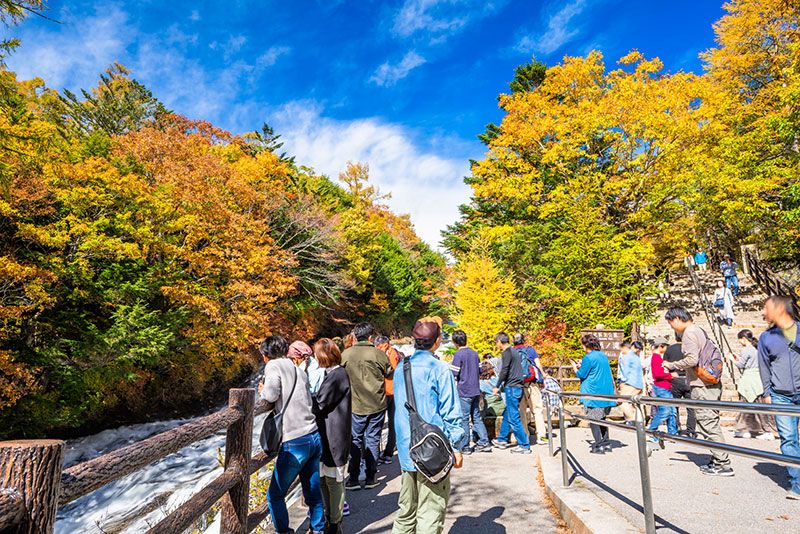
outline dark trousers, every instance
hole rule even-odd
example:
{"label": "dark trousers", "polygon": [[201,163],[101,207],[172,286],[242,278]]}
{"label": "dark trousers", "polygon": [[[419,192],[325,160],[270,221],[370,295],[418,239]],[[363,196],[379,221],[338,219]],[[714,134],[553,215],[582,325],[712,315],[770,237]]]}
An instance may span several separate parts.
{"label": "dark trousers", "polygon": [[384,456],[391,457],[394,453],[396,449],[396,436],[394,420],[395,414],[395,404],[393,395],[387,395],[387,408],[388,422],[387,420],[388,430],[387,441],[383,453]]}
{"label": "dark trousers", "polygon": [[[691,389],[687,382],[685,377],[675,377],[672,382],[672,393],[674,398],[679,398],[690,399]],[[687,418],[685,430],[691,434],[696,434],[696,414],[694,409],[687,408]],[[680,428],[680,423],[679,410],[678,408],[678,425]]]}
{"label": "dark trousers", "polygon": [[[594,442],[592,446],[596,448],[602,446],[609,444],[609,431],[608,427],[590,423],[590,430],[591,430]],[[586,407],[586,416],[595,420],[604,420],[610,412],[610,407]]]}
{"label": "dark trousers", "polygon": [[349,471],[351,480],[359,480],[362,454],[366,465],[366,479],[370,481],[374,479],[377,469],[377,461],[380,451],[381,436],[386,410],[368,415],[352,415],[352,426]]}

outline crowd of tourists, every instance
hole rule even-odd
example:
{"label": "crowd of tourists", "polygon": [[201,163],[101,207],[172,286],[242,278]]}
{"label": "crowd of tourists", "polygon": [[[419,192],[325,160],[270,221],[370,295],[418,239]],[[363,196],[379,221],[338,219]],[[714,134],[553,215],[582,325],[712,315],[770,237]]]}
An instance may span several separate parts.
{"label": "crowd of tourists", "polygon": [[[280,418],[279,446],[267,498],[277,533],[291,532],[285,499],[290,486],[299,478],[308,512],[309,532],[339,533],[348,510],[345,492],[372,490],[380,485],[376,477],[380,464],[392,464],[397,453],[401,472],[401,486],[393,533],[442,532],[450,491],[450,468],[461,468],[464,455],[510,448],[511,454],[530,455],[532,446],[549,440],[543,414],[544,396],[557,408],[559,384],[544,371],[538,354],[520,334],[498,333],[494,339],[497,353],[480,355],[469,346],[466,334],[458,329],[451,335],[455,351],[449,365],[435,354],[442,341],[442,324],[438,317],[418,320],[412,331],[414,352],[407,355],[392,346],[367,323],[357,324],[345,339],[318,339],[313,346],[271,335],[259,346],[266,364],[260,395],[274,406],[269,422]],[[632,395],[717,401],[721,399],[721,362],[707,359],[713,342],[685,308],[673,307],[664,316],[677,337],[675,344],[660,336],[646,346],[640,341],[622,344],[616,380],[597,336],[582,335],[583,359],[572,363],[584,394]],[[764,317],[772,326],[757,339],[750,329],[738,334],[742,349],[735,363],[743,371],[738,389],[744,401],[800,405],[800,340],[790,298],[773,296],[764,304]],[[665,424],[667,435],[701,436],[717,442],[725,442],[718,411],[702,408],[689,409],[682,429],[677,407],[657,406],[647,415],[628,402],[621,406],[627,424],[649,421],[648,429],[655,431]],[[779,434],[782,453],[799,457],[798,418],[786,416],[741,415],[736,437],[770,439]],[[591,454],[613,453],[614,445],[603,422],[616,402],[604,399],[582,399],[592,432]],[[707,475],[734,476],[727,452],[712,448],[710,462],[700,468]],[[800,469],[789,468],[791,486],[786,497],[800,500]],[[264,434],[276,426],[264,424],[262,447],[275,439]]]}
{"label": "crowd of tourists", "polygon": [[[713,341],[703,329],[694,323],[691,313],[682,307],[671,307],[664,317],[675,333],[676,343],[671,343],[662,336],[649,341],[649,351],[642,342],[624,343],[619,357],[616,385],[607,355],[601,351],[599,339],[592,335],[583,335],[581,342],[586,354],[580,362],[572,361],[581,384],[581,392],[596,395],[644,395],[660,398],[686,398],[694,400],[720,401],[722,392],[722,358]],[[751,330],[741,330],[738,334],[741,350],[734,358],[735,365],[742,371],[737,388],[743,401],[800,406],[800,336],[790,297],[772,296],[766,300],[763,310],[764,318],[771,326],[757,338]],[[726,440],[720,424],[720,411],[704,408],[688,409],[685,427],[681,428],[678,410],[675,406],[655,406],[651,413],[636,413],[637,408],[631,403],[623,403],[622,410],[626,423],[634,425],[639,417],[643,422],[649,418],[648,430],[656,431],[665,423],[667,435],[699,436],[723,444]],[[736,438],[775,439],[775,433],[779,435],[781,453],[799,458],[798,417],[741,413],[737,420]],[[718,476],[734,476],[727,452],[712,448],[710,462],[699,469],[703,474]],[[605,454],[613,450],[607,427],[593,422],[590,426],[593,437],[590,453]],[[617,402],[603,399],[584,399],[587,418],[603,421]],[[786,498],[800,500],[800,468],[788,467],[790,485]],[[657,437],[650,437],[650,441],[664,445]]]}
{"label": "crowd of tourists", "polygon": [[[275,405],[262,433],[262,446],[268,447],[277,431],[280,441],[267,498],[276,532],[292,532],[285,498],[291,485],[299,478],[308,514],[309,532],[339,533],[349,508],[345,500],[346,492],[371,490],[379,486],[377,475],[380,464],[393,464],[396,452],[401,469],[401,486],[393,533],[441,532],[450,493],[450,468],[461,468],[464,454],[491,453],[493,448],[510,449],[513,454],[530,454],[532,445],[548,442],[541,386],[557,392],[558,383],[546,375],[534,348],[526,345],[524,335],[500,333],[495,337],[498,358],[489,353],[482,357],[468,345],[467,334],[457,329],[451,336],[455,351],[449,364],[435,355],[443,339],[440,318],[424,318],[416,323],[412,332],[414,352],[407,355],[394,347],[368,323],[357,324],[346,338],[321,338],[311,346],[302,341],[289,342],[280,336],[268,336],[259,347],[266,364],[260,397]],[[420,442],[419,422],[438,428],[449,463],[429,473],[430,458],[417,458],[428,445]],[[491,442],[487,422],[492,426],[495,437]]]}

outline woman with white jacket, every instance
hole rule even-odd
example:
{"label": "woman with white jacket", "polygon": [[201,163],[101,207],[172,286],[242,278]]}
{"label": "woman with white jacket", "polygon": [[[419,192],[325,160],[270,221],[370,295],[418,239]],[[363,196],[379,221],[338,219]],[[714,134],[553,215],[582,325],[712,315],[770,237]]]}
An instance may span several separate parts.
{"label": "woman with white jacket", "polygon": [[734,297],[730,289],[726,287],[724,281],[718,281],[714,296],[714,306],[718,312],[720,322],[728,325],[729,327],[733,325],[734,315],[733,311]]}

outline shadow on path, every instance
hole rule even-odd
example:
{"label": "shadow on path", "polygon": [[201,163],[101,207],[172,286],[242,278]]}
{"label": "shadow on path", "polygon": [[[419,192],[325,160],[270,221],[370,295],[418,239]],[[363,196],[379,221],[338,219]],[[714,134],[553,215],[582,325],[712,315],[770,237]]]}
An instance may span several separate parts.
{"label": "shadow on path", "polygon": [[478,517],[468,516],[462,516],[457,519],[450,530],[450,534],[458,534],[468,532],[479,532],[482,534],[506,534],[507,529],[496,521],[503,515],[505,508],[500,506],[496,506],[484,511]]}
{"label": "shadow on path", "polygon": [[[576,476],[579,476],[590,482],[603,491],[617,499],[624,504],[636,510],[643,515],[644,511],[643,506],[627,497],[618,491],[587,473],[572,453],[568,453],[569,462]],[[679,534],[691,534],[691,533],[679,527],[655,514],[656,529],[668,529]],[[637,472],[635,476],[639,477]]]}

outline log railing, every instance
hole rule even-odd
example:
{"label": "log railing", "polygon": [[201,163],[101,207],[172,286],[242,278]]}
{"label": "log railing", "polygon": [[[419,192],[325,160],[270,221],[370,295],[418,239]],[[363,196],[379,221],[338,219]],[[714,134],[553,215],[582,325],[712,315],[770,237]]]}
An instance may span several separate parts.
{"label": "log railing", "polygon": [[245,534],[251,531],[270,514],[266,503],[253,510],[249,511],[250,476],[275,458],[263,452],[252,455],[253,420],[255,416],[265,413],[272,407],[264,401],[256,403],[255,389],[230,389],[228,407],[206,416],[198,418],[175,428],[63,470],[64,441],[55,440],[28,440],[0,442],[0,531],[36,534],[53,532],[57,509],[103,486],[130,474],[218,431],[226,429],[224,469],[222,474],[173,511],[147,532],[152,533],[182,532],[189,528],[218,501],[222,498],[221,527],[222,534]]}
{"label": "log railing", "polygon": [[794,311],[796,317],[800,318],[800,302],[798,302],[798,290],[784,280],[770,269],[752,250],[746,249],[743,253],[746,266],[750,275],[764,292],[768,295],[782,295],[791,297]]}

